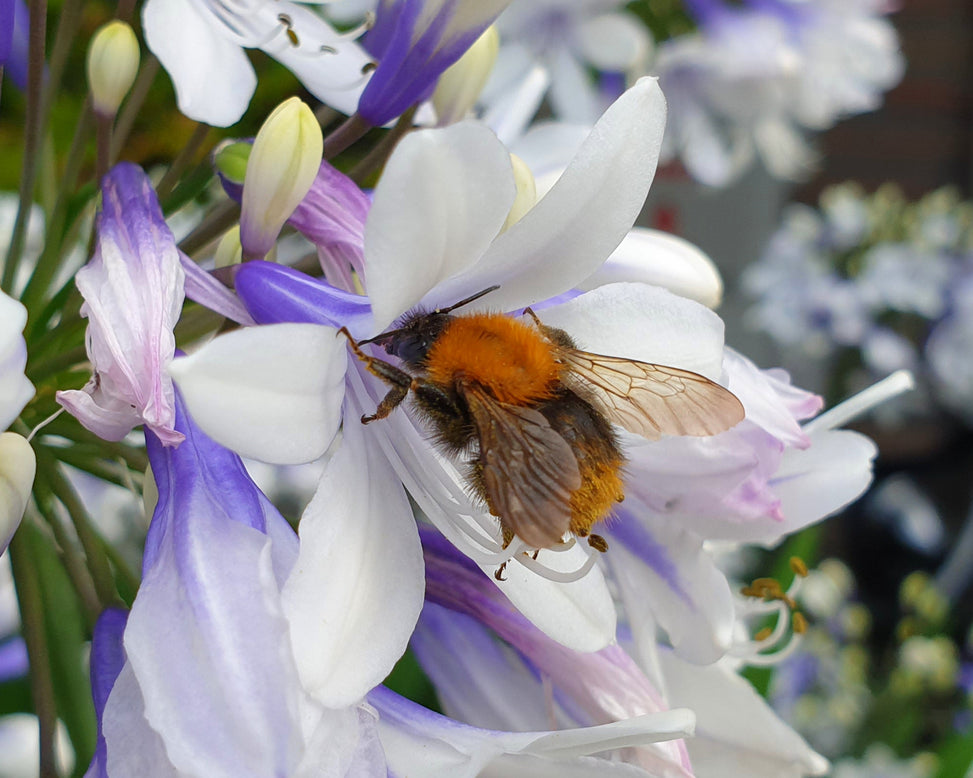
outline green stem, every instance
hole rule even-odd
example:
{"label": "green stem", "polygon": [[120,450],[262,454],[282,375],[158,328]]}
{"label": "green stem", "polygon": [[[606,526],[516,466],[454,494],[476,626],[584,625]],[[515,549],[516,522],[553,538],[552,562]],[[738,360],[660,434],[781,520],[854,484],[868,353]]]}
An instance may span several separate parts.
{"label": "green stem", "polygon": [[112,152],[112,135],[113,117],[101,115],[95,111],[96,135],[96,180],[100,184],[108,172],[112,164],[113,157]]}
{"label": "green stem", "polygon": [[30,683],[35,712],[39,720],[40,738],[40,778],[57,778],[54,744],[57,715],[46,631],[43,621],[44,605],[38,578],[33,568],[30,539],[24,527],[14,535],[9,548],[15,585],[19,601],[23,635],[27,648],[30,666]]}
{"label": "green stem", "polygon": [[419,106],[414,106],[401,115],[394,126],[376,145],[349,173],[350,178],[360,184],[375,171],[382,167],[391,155],[400,140],[413,129],[413,119]]}
{"label": "green stem", "polygon": [[28,70],[26,100],[27,104],[24,125],[24,151],[19,196],[19,204],[0,284],[3,290],[12,293],[26,240],[26,229],[32,205],[37,172],[38,157],[43,134],[43,81],[45,62],[45,45],[47,9],[46,0],[31,0],[30,5]]}
{"label": "green stem", "polygon": [[160,61],[154,56],[149,56],[142,65],[131,90],[117,117],[114,129],[112,152],[112,157],[117,157],[127,141],[139,113],[149,92],[153,82],[160,68]]}
{"label": "green stem", "polygon": [[53,496],[41,475],[35,482],[35,498],[38,511],[52,531],[58,547],[59,558],[85,611],[85,616],[88,627],[92,628],[102,608],[89,570],[75,540],[66,531],[63,522],[52,505]]}
{"label": "green stem", "polygon": [[27,372],[31,381],[36,384],[42,383],[51,377],[65,370],[80,364],[87,360],[87,351],[82,345],[56,355],[44,361],[30,366]]}
{"label": "green stem", "polygon": [[164,200],[173,189],[185,170],[193,160],[205,141],[210,129],[208,125],[197,123],[195,130],[186,144],[181,149],[156,188],[156,193],[159,200]]}
{"label": "green stem", "polygon": [[60,87],[61,81],[73,43],[81,28],[82,8],[81,0],[64,0],[59,14],[57,29],[48,62],[48,73],[43,112],[45,119],[49,114],[53,100]]}
{"label": "green stem", "polygon": [[88,565],[99,599],[103,605],[109,606],[121,603],[116,589],[110,565],[103,551],[104,545],[94,530],[88,513],[72,485],[60,470],[60,466],[49,452],[39,445],[36,449],[38,469],[48,483],[54,495],[65,508],[70,516],[88,560]]}

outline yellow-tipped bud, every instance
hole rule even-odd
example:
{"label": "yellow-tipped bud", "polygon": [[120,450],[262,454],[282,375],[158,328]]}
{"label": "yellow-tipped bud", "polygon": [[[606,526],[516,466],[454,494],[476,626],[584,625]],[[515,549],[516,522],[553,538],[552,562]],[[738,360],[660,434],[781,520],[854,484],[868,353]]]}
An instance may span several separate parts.
{"label": "yellow-tipped bud", "polygon": [[512,153],[510,156],[517,192],[516,196],[503,226],[504,231],[520,220],[537,202],[537,196],[535,180],[531,171],[524,161]]}
{"label": "yellow-tipped bud", "polygon": [[323,151],[323,139],[321,129],[310,108],[296,96],[280,104],[267,119],[257,134],[247,165],[242,198],[241,229],[240,236],[245,258],[251,259],[263,257],[270,251],[283,225],[311,188],[320,167]]}
{"label": "yellow-tipped bud", "polygon": [[466,52],[463,56],[445,71],[440,77],[432,98],[439,125],[447,125],[462,120],[474,106],[493,69],[499,48],[499,36],[494,26],[489,26]]}
{"label": "yellow-tipped bud", "polygon": [[140,50],[138,41],[131,27],[125,22],[115,20],[100,27],[93,36],[87,54],[87,75],[95,111],[102,116],[113,117],[135,80],[140,62]]}
{"label": "yellow-tipped bud", "polygon": [[224,234],[219,243],[216,250],[214,260],[217,269],[242,263],[242,246],[240,240],[240,230],[239,226],[235,226]]}

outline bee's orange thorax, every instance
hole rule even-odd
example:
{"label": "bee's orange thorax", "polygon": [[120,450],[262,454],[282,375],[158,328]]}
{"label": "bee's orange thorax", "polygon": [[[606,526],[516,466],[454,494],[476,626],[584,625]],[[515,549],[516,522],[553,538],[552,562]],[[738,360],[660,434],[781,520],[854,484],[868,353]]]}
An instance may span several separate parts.
{"label": "bee's orange thorax", "polygon": [[551,344],[534,328],[518,320],[499,314],[484,313],[457,317],[450,322],[429,351],[426,363],[427,375],[430,381],[441,386],[451,386],[460,376],[485,388],[499,401],[510,404],[523,405],[550,398],[561,373],[561,366],[555,358]]}

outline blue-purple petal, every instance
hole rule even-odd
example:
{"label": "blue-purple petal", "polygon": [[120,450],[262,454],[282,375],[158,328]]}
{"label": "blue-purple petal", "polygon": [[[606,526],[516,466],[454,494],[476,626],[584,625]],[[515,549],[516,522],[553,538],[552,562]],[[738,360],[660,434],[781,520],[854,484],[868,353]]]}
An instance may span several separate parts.
{"label": "blue-purple petal", "polygon": [[8,76],[19,89],[26,90],[27,78],[29,12],[25,0],[0,0],[0,65],[3,69],[4,75]]}
{"label": "blue-purple petal", "polygon": [[123,636],[128,616],[128,611],[113,608],[103,611],[94,627],[90,659],[90,676],[97,723],[97,742],[94,756],[85,778],[107,778],[107,748],[102,728],[103,714],[107,701],[115,682],[125,663],[125,654],[123,644]]}
{"label": "blue-purple petal", "polygon": [[456,1],[446,3],[419,38],[413,43],[415,25],[421,16],[424,0],[405,0],[401,2],[383,3],[378,10],[375,24],[364,41],[364,45],[380,62],[359,101],[358,113],[375,126],[382,126],[411,107],[429,98],[440,75],[461,57],[483,32],[492,20],[488,20],[467,30],[448,41],[443,41],[443,33],[448,26],[456,5]]}
{"label": "blue-purple petal", "polygon": [[669,553],[664,543],[657,540],[645,526],[625,510],[618,510],[611,522],[607,535],[622,544],[645,563],[666,583],[676,596],[686,602],[687,606],[692,606],[693,602],[691,597],[684,587],[678,566]]}
{"label": "blue-purple petal", "polygon": [[177,448],[165,447],[151,431],[146,431],[147,452],[158,487],[158,502],[147,537],[143,559],[143,576],[158,562],[160,551],[170,532],[178,539],[185,531],[185,526],[196,512],[204,511],[221,519],[244,524],[272,537],[276,569],[297,555],[297,537],[287,522],[253,482],[238,456],[216,443],[192,423],[181,397],[176,392],[177,429],[186,436],[185,442]]}
{"label": "blue-purple petal", "polygon": [[29,669],[29,661],[25,642],[22,637],[15,636],[0,643],[0,683],[25,676]]}
{"label": "blue-purple petal", "polygon": [[367,297],[346,292],[291,268],[264,261],[252,261],[242,265],[236,275],[235,284],[238,294],[257,323],[264,324],[285,322],[322,324],[336,327],[347,326],[352,333],[364,337],[371,325],[371,305]]}

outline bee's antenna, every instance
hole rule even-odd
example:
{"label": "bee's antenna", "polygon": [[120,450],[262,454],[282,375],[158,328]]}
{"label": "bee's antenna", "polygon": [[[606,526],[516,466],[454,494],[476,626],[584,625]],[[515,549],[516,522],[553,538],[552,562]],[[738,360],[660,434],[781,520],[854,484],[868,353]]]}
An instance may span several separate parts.
{"label": "bee's antenna", "polygon": [[500,284],[496,284],[474,294],[464,299],[445,308],[436,309],[435,313],[448,313],[456,309],[469,304],[482,297],[500,288]]}
{"label": "bee's antenna", "polygon": [[[493,285],[445,308],[438,308],[432,313],[439,314],[447,314],[456,309],[466,305],[500,288],[500,285]],[[380,342],[397,334],[406,330],[408,328],[396,328],[379,334],[371,338],[357,341],[359,345]]]}

